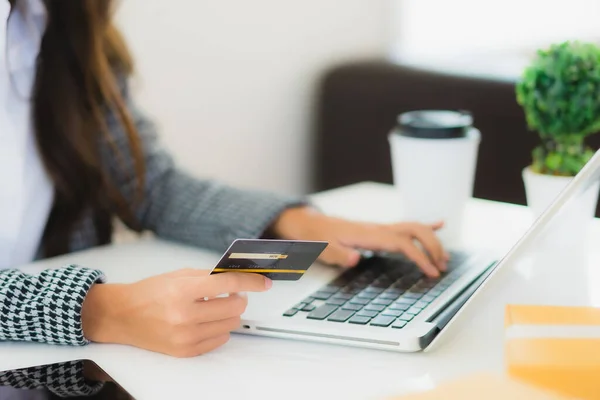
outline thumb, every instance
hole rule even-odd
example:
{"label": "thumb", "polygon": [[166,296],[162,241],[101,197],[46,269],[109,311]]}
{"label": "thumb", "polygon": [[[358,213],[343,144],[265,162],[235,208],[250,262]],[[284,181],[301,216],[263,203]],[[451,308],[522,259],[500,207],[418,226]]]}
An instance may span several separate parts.
{"label": "thumb", "polygon": [[327,247],[323,252],[320,258],[324,262],[328,264],[337,265],[343,267],[353,267],[357,265],[360,259],[360,254],[357,250],[335,243],[330,243]]}

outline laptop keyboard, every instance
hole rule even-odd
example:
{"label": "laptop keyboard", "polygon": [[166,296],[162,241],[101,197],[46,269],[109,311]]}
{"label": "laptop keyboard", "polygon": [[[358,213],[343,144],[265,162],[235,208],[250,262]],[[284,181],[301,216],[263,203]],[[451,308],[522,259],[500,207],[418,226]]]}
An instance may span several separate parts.
{"label": "laptop keyboard", "polygon": [[436,279],[427,278],[413,263],[404,258],[382,257],[374,257],[363,260],[357,267],[350,269],[283,314],[287,317],[302,316],[308,319],[380,327],[403,328],[460,277],[464,271],[467,254],[461,253],[452,253],[447,272]]}

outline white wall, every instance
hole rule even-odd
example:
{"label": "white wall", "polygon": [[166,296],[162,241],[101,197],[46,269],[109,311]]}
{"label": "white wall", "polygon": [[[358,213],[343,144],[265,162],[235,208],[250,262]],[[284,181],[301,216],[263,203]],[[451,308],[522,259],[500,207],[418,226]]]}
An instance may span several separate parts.
{"label": "white wall", "polygon": [[394,5],[393,41],[391,47],[396,56],[407,58],[428,58],[434,60],[449,58],[459,58],[466,55],[475,54],[479,55],[498,54],[503,56],[520,50],[529,52],[556,42],[568,40],[590,40],[597,41],[600,36],[600,26],[597,21],[600,14],[600,2],[596,0],[572,0],[568,2],[547,0],[497,0],[493,1],[465,0],[442,1],[438,0],[392,0]]}
{"label": "white wall", "polygon": [[139,76],[139,102],[160,126],[165,143],[177,156],[182,166],[200,176],[219,178],[233,184],[291,193],[304,193],[310,190],[308,183],[311,161],[309,150],[311,103],[315,81],[321,71],[332,63],[356,57],[383,55],[387,46],[386,0],[305,0],[301,1],[263,0],[122,0],[118,14],[119,21],[137,60]]}

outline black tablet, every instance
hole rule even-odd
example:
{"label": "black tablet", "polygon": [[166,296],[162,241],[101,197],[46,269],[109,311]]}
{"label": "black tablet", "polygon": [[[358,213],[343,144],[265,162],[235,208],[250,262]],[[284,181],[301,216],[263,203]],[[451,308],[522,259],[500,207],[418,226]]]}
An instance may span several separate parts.
{"label": "black tablet", "polygon": [[67,398],[71,399],[134,400],[136,399],[96,364],[89,360],[77,360],[46,365],[36,366],[0,372],[0,400],[43,400]]}

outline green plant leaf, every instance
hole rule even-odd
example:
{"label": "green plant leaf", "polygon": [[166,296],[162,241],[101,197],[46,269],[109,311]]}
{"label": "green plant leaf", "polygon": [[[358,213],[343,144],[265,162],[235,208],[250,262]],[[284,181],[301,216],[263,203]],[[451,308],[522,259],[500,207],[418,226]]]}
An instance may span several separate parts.
{"label": "green plant leaf", "polygon": [[585,164],[582,159],[581,155],[567,155],[563,157],[563,162],[562,169],[564,174],[567,175],[573,176],[577,174]]}
{"label": "green plant leaf", "polygon": [[563,156],[559,153],[551,153],[546,156],[545,163],[545,167],[551,171],[559,170],[560,167],[563,161]]}
{"label": "green plant leaf", "polygon": [[600,58],[600,48],[594,44],[577,42],[566,42],[559,44],[553,45],[548,49],[538,52],[538,56],[524,72],[522,78],[516,85],[517,102],[524,108],[530,130],[536,131],[556,137],[575,134],[585,136],[600,130]]}
{"label": "green plant leaf", "polygon": [[591,157],[589,152],[594,152],[584,147],[583,142],[586,137],[600,131],[600,47],[592,43],[572,42],[567,41],[538,50],[536,57],[524,71],[515,88],[517,102],[523,108],[529,130],[537,132],[543,144],[532,153],[532,167],[551,174],[576,174]]}

